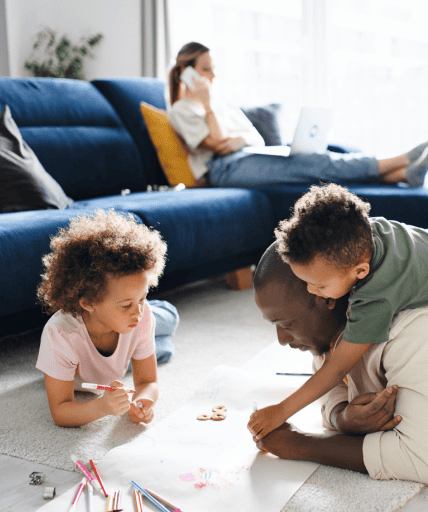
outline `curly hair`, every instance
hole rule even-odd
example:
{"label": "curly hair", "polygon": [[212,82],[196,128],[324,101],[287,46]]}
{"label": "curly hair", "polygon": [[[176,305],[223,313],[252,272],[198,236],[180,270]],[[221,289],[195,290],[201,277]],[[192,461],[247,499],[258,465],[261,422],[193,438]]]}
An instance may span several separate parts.
{"label": "curly hair", "polygon": [[50,244],[51,252],[43,256],[42,260],[45,270],[37,292],[38,299],[48,314],[61,310],[76,316],[83,312],[78,300],[84,297],[89,303],[98,303],[103,300],[109,277],[130,275],[140,271],[147,271],[149,286],[156,286],[164,268],[167,247],[158,232],[138,223],[131,214],[127,216],[119,214],[111,209],[107,212],[98,209],[93,215],[74,217],[66,228],[61,228],[51,240]]}
{"label": "curly hair", "polygon": [[339,270],[345,270],[359,263],[364,256],[371,255],[374,247],[373,237],[369,217],[371,205],[364,201],[344,187],[334,184],[325,184],[321,186],[311,186],[309,191],[300,198],[295,204],[293,212],[289,219],[281,221],[275,231],[276,237],[279,241],[278,252],[285,262],[305,264],[310,262],[315,256],[319,255],[332,264]]}

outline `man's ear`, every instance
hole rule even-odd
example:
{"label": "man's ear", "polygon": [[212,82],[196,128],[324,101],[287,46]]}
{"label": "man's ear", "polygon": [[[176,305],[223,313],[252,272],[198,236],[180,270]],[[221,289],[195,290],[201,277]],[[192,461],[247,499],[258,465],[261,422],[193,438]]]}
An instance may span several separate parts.
{"label": "man's ear", "polygon": [[94,309],[92,304],[84,297],[83,297],[79,299],[79,303],[82,308],[83,309],[91,314],[93,314],[92,313]]}
{"label": "man's ear", "polygon": [[336,299],[332,298],[328,298],[322,297],[317,295],[316,297],[315,295],[315,302],[317,307],[326,308],[330,310],[334,310],[336,303]]}
{"label": "man's ear", "polygon": [[368,274],[370,270],[370,264],[366,262],[363,262],[358,264],[354,267],[354,271],[358,279],[362,279],[366,277]]}

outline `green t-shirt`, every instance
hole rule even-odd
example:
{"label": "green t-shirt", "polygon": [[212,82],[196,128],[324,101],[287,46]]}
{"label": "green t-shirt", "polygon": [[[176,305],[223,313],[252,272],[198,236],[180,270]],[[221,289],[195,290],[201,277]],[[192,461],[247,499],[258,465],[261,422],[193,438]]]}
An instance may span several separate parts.
{"label": "green t-shirt", "polygon": [[367,277],[357,283],[353,289],[349,301],[350,305],[349,316],[343,336],[346,341],[353,343],[381,343],[389,340],[389,330],[394,315],[402,310],[428,306],[428,230],[408,225],[395,221],[389,221],[382,217],[375,217],[370,219],[374,240],[374,251],[370,264],[370,271]]}

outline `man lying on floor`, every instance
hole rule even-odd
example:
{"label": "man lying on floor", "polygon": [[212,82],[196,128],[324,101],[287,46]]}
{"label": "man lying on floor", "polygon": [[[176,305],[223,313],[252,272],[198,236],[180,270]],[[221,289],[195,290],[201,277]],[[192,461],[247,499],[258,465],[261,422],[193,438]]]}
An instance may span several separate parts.
{"label": "man lying on floor", "polygon": [[[321,399],[324,426],[339,433],[332,435],[306,434],[287,422],[256,443],[258,448],[285,459],[310,461],[369,474],[374,479],[400,479],[428,483],[428,373],[428,308],[401,311],[395,318],[390,329],[390,341],[380,344],[373,344],[360,361],[347,376],[348,384],[342,383]],[[279,344],[310,351],[314,356],[314,372],[318,369],[329,355],[345,326],[346,320],[347,299],[326,299],[308,293],[305,283],[294,276],[290,268],[278,255],[275,242],[266,251],[257,268],[254,281],[256,303],[265,318],[276,326]]]}

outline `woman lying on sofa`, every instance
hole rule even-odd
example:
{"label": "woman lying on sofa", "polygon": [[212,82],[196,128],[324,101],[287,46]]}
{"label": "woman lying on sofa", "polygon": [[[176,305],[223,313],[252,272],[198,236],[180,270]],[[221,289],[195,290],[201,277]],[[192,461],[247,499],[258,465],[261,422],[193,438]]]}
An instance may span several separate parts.
{"label": "woman lying on sofa", "polygon": [[[296,153],[290,156],[250,153],[242,149],[246,146],[264,146],[264,140],[244,114],[241,109],[229,105],[212,93],[211,88],[215,77],[213,62],[207,47],[199,43],[191,42],[182,47],[177,56],[176,62],[169,73],[169,87],[170,103],[168,107],[170,123],[185,141],[190,150],[189,164],[196,179],[203,179],[218,187],[239,187],[250,188],[262,185],[324,180],[333,181],[345,181],[365,183],[406,183],[413,187],[422,186],[428,167],[428,142],[418,146],[408,152],[392,158],[379,160],[359,153],[343,155],[327,152],[323,154]],[[180,80],[180,76],[187,66],[191,66],[200,74],[200,80],[191,79],[194,85],[193,91]]]}

